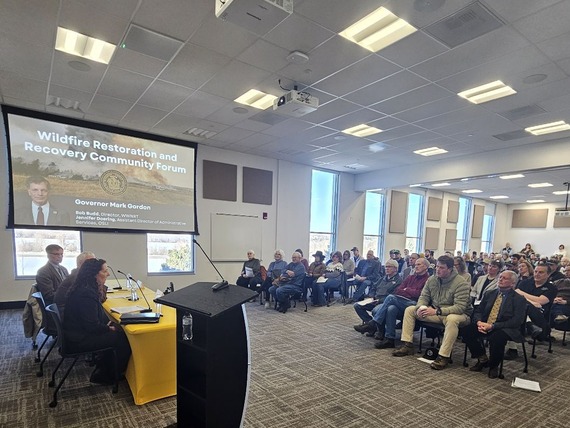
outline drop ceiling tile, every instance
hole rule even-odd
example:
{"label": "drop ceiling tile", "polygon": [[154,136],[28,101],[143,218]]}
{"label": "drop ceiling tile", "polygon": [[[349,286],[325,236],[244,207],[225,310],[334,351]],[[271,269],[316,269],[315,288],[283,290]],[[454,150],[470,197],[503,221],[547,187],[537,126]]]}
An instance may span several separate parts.
{"label": "drop ceiling tile", "polygon": [[369,106],[373,109],[388,115],[394,114],[403,111],[435,101],[444,98],[448,98],[452,94],[447,90],[442,88],[434,84],[429,84],[413,90],[385,101]]}
{"label": "drop ceiling tile", "polygon": [[414,125],[409,124],[402,126],[385,131],[381,133],[372,135],[367,137],[367,139],[372,141],[379,142],[383,142],[392,140],[406,136],[419,133],[424,131],[423,129]]}
{"label": "drop ceiling tile", "polygon": [[145,131],[149,131],[154,125],[164,118],[166,114],[164,111],[142,105],[135,105],[123,118],[120,122],[120,125]]}
{"label": "drop ceiling tile", "polygon": [[1,84],[2,80],[0,76],[0,98],[3,104],[6,104],[12,106],[30,109],[31,110],[42,111],[46,111],[45,101],[39,102],[35,102],[27,101],[23,99],[14,97],[5,96],[1,96]]}
{"label": "drop ceiling tile", "polygon": [[9,71],[34,80],[43,81],[48,81],[50,76],[52,54],[52,50],[38,45],[30,45],[0,32],[0,55],[4,58],[10,60],[4,60],[0,62],[0,70]]}
{"label": "drop ceiling tile", "polygon": [[47,91],[47,83],[45,82],[29,79],[18,74],[6,71],[0,71],[0,89],[4,97],[20,98],[25,101],[40,104],[45,104]]}
{"label": "drop ceiling tile", "polygon": [[[421,132],[404,136],[399,138],[388,140],[390,145],[397,149],[402,148],[406,148],[410,146],[415,146],[424,144],[427,142],[440,138],[441,136],[433,132],[429,131],[423,131]],[[429,147],[429,144],[426,146]]]}
{"label": "drop ceiling tile", "polygon": [[8,37],[14,40],[19,40],[27,44],[41,46],[45,48],[53,49],[54,34],[54,25],[38,25],[38,23],[55,23],[57,18],[60,0],[47,0],[36,2],[32,5],[27,2],[17,1],[3,1],[1,5],[0,22],[0,38]]}
{"label": "drop ceiling tile", "polygon": [[537,47],[546,55],[552,60],[555,61],[567,58],[570,58],[570,32],[548,39],[537,44]]}
{"label": "drop ceiling tile", "polygon": [[58,85],[53,84],[49,86],[49,91],[48,95],[65,99],[70,100],[74,102],[79,102],[81,110],[85,112],[89,106],[94,94]]}
{"label": "drop ceiling tile", "polygon": [[404,70],[365,87],[354,92],[344,96],[344,98],[361,105],[368,106],[375,104],[409,91],[429,83],[429,82],[413,73]]}
{"label": "drop ceiling tile", "polygon": [[193,92],[193,90],[166,82],[159,80],[155,80],[145,92],[138,102],[138,104],[166,111],[170,111],[175,108],[190,96]]}
{"label": "drop ceiling tile", "polygon": [[[271,127],[271,125],[260,121],[258,121],[251,119],[245,119],[235,125],[235,128],[249,130],[255,132],[260,132],[265,130]],[[276,116],[280,118],[279,115],[274,115]],[[255,115],[251,117],[255,117],[257,115]]]}
{"label": "drop ceiling tile", "polygon": [[[255,115],[261,110],[251,107],[242,105],[234,102],[230,102],[215,112],[207,116],[207,119],[214,122],[221,123],[228,126],[232,126],[237,124],[250,117]],[[240,109],[237,113],[234,110],[236,107]],[[246,112],[241,111],[245,108]]]}
{"label": "drop ceiling tile", "polygon": [[251,89],[256,88],[258,83],[268,78],[271,73],[249,65],[236,60],[234,60],[220,71],[200,89],[205,92],[231,99],[235,99]]}
{"label": "drop ceiling tile", "polygon": [[456,123],[476,118],[485,115],[485,116],[489,115],[489,112],[483,108],[475,105],[470,105],[463,108],[460,108],[432,117],[414,122],[414,124],[426,129],[433,130],[452,123]]}
{"label": "drop ceiling tile", "polygon": [[262,39],[258,39],[255,43],[238,56],[238,60],[264,70],[274,72],[284,67],[289,63],[286,58],[289,55],[290,51],[279,47]]}
{"label": "drop ceiling tile", "polygon": [[290,118],[285,121],[278,124],[263,132],[266,134],[277,137],[283,137],[298,134],[304,131],[313,126],[312,124],[299,119],[294,118]]}
{"label": "drop ceiling tile", "polygon": [[567,75],[570,75],[570,57],[569,59],[561,60],[556,63],[558,66],[562,68]]}
{"label": "drop ceiling tile", "polygon": [[377,54],[403,67],[407,68],[422,62],[450,50],[438,41],[421,31],[418,31],[378,52]]}
{"label": "drop ceiling tile", "polygon": [[228,57],[208,50],[202,47],[187,43],[160,76],[159,79],[191,88],[199,88],[213,76],[231,61]]}
{"label": "drop ceiling tile", "polygon": [[370,126],[373,126],[378,128],[384,131],[405,125],[407,122],[401,120],[390,116],[377,120],[369,123]]}
{"label": "drop ceiling tile", "polygon": [[[151,130],[151,132],[173,136],[181,136],[183,132],[193,127],[200,127],[197,125],[198,119],[193,119],[186,116],[171,113],[154,126]],[[207,128],[200,128],[202,129],[207,129]]]}
{"label": "drop ceiling tile", "polygon": [[154,78],[165,68],[167,62],[162,60],[145,55],[126,48],[118,48],[115,53],[110,64],[115,67],[145,75]]}
{"label": "drop ceiling tile", "polygon": [[98,94],[94,98],[86,114],[90,116],[95,116],[112,119],[114,123],[118,123],[129,110],[132,106],[132,103],[127,101],[105,96]]}
{"label": "drop ceiling tile", "polygon": [[284,49],[289,53],[293,51],[300,51],[306,54],[310,54],[313,49],[332,37],[335,33],[322,27],[314,25],[310,21],[296,13],[294,13],[278,25],[262,38],[267,41]]}
{"label": "drop ceiling tile", "polygon": [[524,17],[535,13],[540,10],[559,2],[560,0],[523,1],[517,0],[485,0],[485,3],[495,11],[503,18],[511,22],[515,21]]}
{"label": "drop ceiling tile", "polygon": [[464,132],[475,131],[479,129],[483,129],[491,135],[517,130],[519,127],[513,124],[512,122],[497,114],[490,114],[484,116],[478,117],[465,121],[447,125],[436,129],[436,132],[448,136],[452,136],[455,134]]}
{"label": "drop ceiling tile", "polygon": [[222,142],[232,143],[237,142],[254,134],[256,132],[250,130],[242,129],[236,127],[232,127],[225,130],[214,136],[215,140]]}
{"label": "drop ceiling tile", "polygon": [[216,18],[214,13],[208,13],[198,30],[194,33],[190,39],[191,43],[201,46],[214,51],[231,58],[235,58],[253,44],[257,38],[255,35],[229,22],[226,22]]}
{"label": "drop ceiling tile", "polygon": [[409,22],[417,28],[422,28],[446,17],[454,13],[458,10],[473,2],[473,0],[456,0],[445,2],[419,0],[393,0],[386,2],[385,7],[393,13]]}
{"label": "drop ceiling tile", "polygon": [[402,112],[394,115],[395,117],[408,122],[416,122],[420,120],[439,115],[451,111],[468,107],[470,103],[462,98],[455,96],[445,98],[414,108]]}
{"label": "drop ceiling tile", "polygon": [[303,116],[303,120],[313,123],[318,124],[323,123],[327,121],[349,113],[353,111],[356,106],[352,103],[341,99],[337,99],[319,107],[316,111],[310,113]]}
{"label": "drop ceiling tile", "polygon": [[[59,51],[54,51],[54,57],[51,78],[51,83],[53,83],[83,91],[90,92],[95,92],[108,67],[107,65],[79,58]],[[79,71],[70,67],[68,62],[80,60],[90,67],[90,71]]]}
{"label": "drop ceiling tile", "polygon": [[[538,12],[513,23],[514,28],[516,29],[532,42],[537,43],[568,32],[568,16],[570,16],[570,2],[566,1],[562,1],[547,8],[543,9]],[[543,24],[548,21],[548,25]]]}
{"label": "drop ceiling tile", "polygon": [[243,147],[248,149],[252,149],[257,148],[276,140],[276,137],[269,135],[261,133],[256,133],[246,137],[239,141],[239,144]]}
{"label": "drop ceiling tile", "polygon": [[204,118],[215,112],[230,103],[230,100],[200,91],[195,91],[189,98],[176,108],[175,113],[186,116],[200,118]]}
{"label": "drop ceiling tile", "polygon": [[402,68],[371,53],[369,56],[342,70],[318,82],[314,86],[322,91],[339,96],[355,91],[362,87],[402,70]]}
{"label": "drop ceiling tile", "polygon": [[151,78],[120,69],[109,67],[109,69],[105,76],[97,93],[100,95],[122,99],[133,103],[139,98],[152,82]]}
{"label": "drop ceiling tile", "polygon": [[149,1],[143,1],[134,18],[134,22],[144,27],[180,40],[187,40],[193,32],[197,30],[208,14],[214,15],[214,3],[209,1],[168,0],[168,8],[163,2]]}
{"label": "drop ceiling tile", "polygon": [[326,126],[340,131],[357,125],[364,124],[368,124],[373,121],[375,121],[382,117],[382,114],[368,109],[361,109],[340,117],[326,122]]}

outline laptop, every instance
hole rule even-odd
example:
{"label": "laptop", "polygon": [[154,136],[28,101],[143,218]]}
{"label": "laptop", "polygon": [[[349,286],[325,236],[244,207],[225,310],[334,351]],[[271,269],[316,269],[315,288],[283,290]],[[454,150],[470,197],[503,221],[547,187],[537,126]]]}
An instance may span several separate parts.
{"label": "laptop", "polygon": [[127,324],[139,324],[154,323],[158,323],[160,319],[160,313],[148,312],[146,313],[125,313],[121,315],[120,320],[120,324],[124,325]]}

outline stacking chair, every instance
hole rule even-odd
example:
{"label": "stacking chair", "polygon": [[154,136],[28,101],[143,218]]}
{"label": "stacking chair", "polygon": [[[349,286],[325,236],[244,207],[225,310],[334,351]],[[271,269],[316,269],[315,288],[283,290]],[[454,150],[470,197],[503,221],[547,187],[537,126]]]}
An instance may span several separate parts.
{"label": "stacking chair", "polygon": [[116,351],[111,347],[79,352],[73,352],[69,350],[64,337],[63,328],[58,309],[55,303],[45,307],[46,312],[50,314],[56,326],[57,332],[57,342],[59,346],[59,351],[61,358],[52,374],[52,377],[49,383],[50,388],[56,385],[55,377],[57,372],[65,359],[72,359],[71,363],[64,375],[59,382],[54,392],[52,401],[48,405],[53,408],[57,406],[57,395],[62,386],[79,357],[89,355],[93,353],[108,352],[108,351],[112,352],[115,377],[114,383],[112,389],[112,393],[118,393],[117,360]]}
{"label": "stacking chair", "polygon": [[[297,292],[299,291],[289,293],[288,298],[290,303],[293,303],[289,306],[296,308],[297,302],[303,303],[305,307],[304,312],[308,312],[307,299],[307,286],[305,282],[303,282],[302,288],[301,292]],[[277,309],[278,304],[277,299],[274,304],[274,309]]]}
{"label": "stacking chair", "polygon": [[[45,304],[42,293],[38,291],[32,294],[32,297],[35,298],[41,310],[42,316],[42,328],[40,331],[46,336],[39,348],[34,362],[40,362],[39,371],[35,374],[39,377],[43,377],[43,368],[45,362],[57,343],[57,330],[50,316],[46,315]],[[42,359],[41,356],[41,352],[47,342],[51,337],[53,340],[47,352]]]}
{"label": "stacking chair", "polygon": [[[568,320],[562,323],[552,323],[550,327],[554,330],[561,331],[563,332],[562,346],[567,346],[566,337],[567,332],[570,331],[570,320]],[[552,341],[552,336],[550,336],[548,353],[552,353],[552,345],[553,339]]]}
{"label": "stacking chair", "polygon": [[[441,344],[441,338],[443,337],[445,326],[442,324],[426,322],[427,321],[416,320],[416,327],[419,327],[420,335],[420,339],[418,353],[422,353],[423,339],[424,332],[428,338],[427,332],[431,330],[432,337],[430,347],[435,347],[439,349]],[[450,355],[449,364],[453,363],[452,354]],[[437,345],[435,344],[437,340]]]}

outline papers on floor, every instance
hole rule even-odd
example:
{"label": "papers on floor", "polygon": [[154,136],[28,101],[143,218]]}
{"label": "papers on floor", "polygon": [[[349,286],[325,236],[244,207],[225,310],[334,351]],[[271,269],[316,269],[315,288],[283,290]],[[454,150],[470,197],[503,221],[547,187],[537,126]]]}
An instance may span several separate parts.
{"label": "papers on floor", "polygon": [[421,357],[417,358],[419,361],[430,364],[434,362],[434,360],[428,359],[424,357]]}
{"label": "papers on floor", "polygon": [[255,277],[254,276],[253,269],[248,267],[245,267],[245,273],[246,277],[251,278]]}
{"label": "papers on floor", "polygon": [[512,382],[511,386],[515,388],[523,389],[536,392],[541,392],[541,390],[538,382],[515,377],[513,381]]}
{"label": "papers on floor", "polygon": [[327,278],[321,276],[321,277],[318,278],[316,282],[319,283],[325,283],[327,280]]}
{"label": "papers on floor", "polygon": [[377,300],[373,298],[369,297],[370,298],[367,298],[357,302],[358,305],[363,306],[367,305],[368,304],[377,302]]}
{"label": "papers on floor", "polygon": [[111,307],[111,312],[114,312],[120,314],[130,313],[139,312],[142,310],[147,309],[146,307],[142,307],[137,305],[133,306],[115,307]]}

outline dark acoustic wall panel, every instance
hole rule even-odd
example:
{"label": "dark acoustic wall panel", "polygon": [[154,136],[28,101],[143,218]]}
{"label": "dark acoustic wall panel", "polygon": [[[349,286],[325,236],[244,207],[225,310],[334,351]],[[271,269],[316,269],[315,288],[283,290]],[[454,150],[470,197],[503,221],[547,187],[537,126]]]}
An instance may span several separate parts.
{"label": "dark acoustic wall panel", "polygon": [[203,162],[203,199],[209,199],[220,200],[237,202],[237,166],[235,165],[205,160]]}
{"label": "dark acoustic wall panel", "polygon": [[446,229],[445,242],[444,247],[444,251],[448,251],[455,252],[456,243],[457,237],[457,230],[455,229]]}
{"label": "dark acoustic wall panel", "polygon": [[272,171],[257,169],[255,168],[243,167],[243,203],[251,203],[267,205],[272,205],[273,175]]}
{"label": "dark acoustic wall panel", "polygon": [[457,201],[450,200],[448,201],[447,222],[450,223],[458,223],[459,209],[459,202]]}
{"label": "dark acoustic wall panel", "polygon": [[554,219],[553,227],[556,228],[570,228],[570,216],[555,216]]}
{"label": "dark acoustic wall panel", "polygon": [[438,228],[428,227],[426,228],[425,243],[425,248],[437,251],[438,249],[439,235],[440,229]]}
{"label": "dark acoustic wall panel", "polygon": [[474,205],[474,212],[473,217],[471,237],[474,238],[481,238],[482,236],[483,222],[485,207],[480,205]]}
{"label": "dark acoustic wall panel", "polygon": [[407,216],[408,194],[404,192],[401,192],[393,190],[391,193],[390,214],[389,231],[391,233],[399,233],[404,234],[406,229]]}
{"label": "dark acoustic wall panel", "polygon": [[[429,197],[428,199],[427,216],[427,220],[434,221],[441,221],[441,216],[443,200],[440,198]],[[426,248],[431,248],[430,246]]]}
{"label": "dark acoustic wall panel", "polygon": [[548,209],[514,209],[512,215],[512,228],[546,228],[547,222],[548,213]]}

